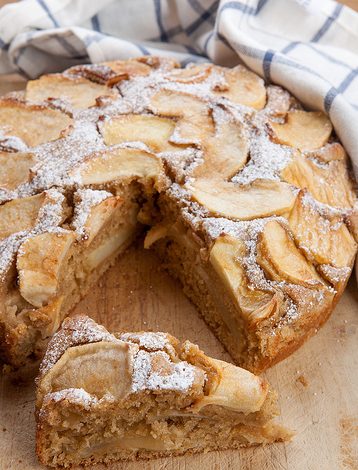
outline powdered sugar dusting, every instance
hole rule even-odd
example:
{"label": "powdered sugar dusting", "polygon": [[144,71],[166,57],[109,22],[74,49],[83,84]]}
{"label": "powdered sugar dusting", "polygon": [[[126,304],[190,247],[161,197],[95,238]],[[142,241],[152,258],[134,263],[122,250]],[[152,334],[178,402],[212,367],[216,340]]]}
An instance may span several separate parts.
{"label": "powdered sugar dusting", "polygon": [[285,90],[280,87],[273,85],[269,85],[267,88],[267,103],[265,108],[263,112],[270,115],[277,116],[281,116],[287,113],[291,106],[292,102],[292,98],[290,94]]}
{"label": "powdered sugar dusting", "polygon": [[141,333],[125,333],[121,334],[119,338],[124,341],[133,343],[137,344],[141,347],[150,351],[165,350],[168,346],[172,346],[168,338],[167,334],[160,332],[143,332]]}
{"label": "powdered sugar dusting", "polygon": [[59,402],[63,400],[67,400],[73,404],[77,404],[84,408],[84,409],[89,410],[93,405],[97,404],[99,400],[96,396],[90,394],[81,388],[68,388],[56,392],[50,393],[45,396],[43,405],[46,406],[46,404],[53,401],[55,402]]}
{"label": "powdered sugar dusting", "polygon": [[85,225],[90,214],[91,208],[99,204],[103,201],[107,199],[113,195],[106,191],[87,189],[80,189],[76,191],[75,196],[79,198],[80,202],[75,205],[74,218],[73,216],[72,225],[74,226],[75,230],[80,237],[86,236],[85,229]]}
{"label": "powdered sugar dusting", "polygon": [[34,177],[32,183],[32,188],[45,188],[56,185],[66,186],[75,183],[71,170],[83,161],[86,156],[104,149],[105,147],[102,138],[98,132],[96,124],[97,123],[83,120],[77,120],[74,125],[68,136],[53,142],[48,143],[38,148],[35,152],[39,162],[34,169]]}
{"label": "powdered sugar dusting", "polygon": [[201,150],[191,147],[179,151],[161,152],[159,155],[160,157],[165,163],[173,180],[179,184],[183,184],[187,177],[187,175],[191,173],[195,167],[203,163],[204,161],[203,157],[203,153]]}
{"label": "powdered sugar dusting", "polygon": [[[141,349],[135,356],[133,360],[133,365],[132,388],[133,392],[138,392],[144,390],[169,390],[185,392],[192,386],[195,376],[195,367],[185,362],[171,363],[169,355],[162,351],[154,352],[150,353]],[[159,370],[153,370],[153,361],[157,359],[163,360],[169,370],[164,372]]]}
{"label": "powdered sugar dusting", "polygon": [[320,270],[322,273],[326,278],[330,282],[334,285],[339,283],[345,281],[349,276],[351,272],[351,268],[349,266],[345,267],[340,267],[340,268],[332,266],[332,265],[323,264],[320,266]]}
{"label": "powdered sugar dusting", "polygon": [[5,276],[7,271],[11,265],[15,257],[15,255],[23,241],[25,241],[28,235],[29,231],[22,231],[11,235],[5,239],[0,241],[0,280],[2,281]]}
{"label": "powdered sugar dusting", "polygon": [[258,179],[280,180],[280,173],[283,169],[290,161],[292,157],[292,150],[288,147],[273,143],[268,136],[266,132],[260,130],[256,132],[252,130],[252,134],[250,141],[250,162],[244,167],[240,173],[232,178],[232,181],[239,184],[248,184]]}
{"label": "powdered sugar dusting", "polygon": [[49,199],[49,202],[41,207],[38,214],[38,221],[35,228],[36,232],[50,231],[60,225],[63,219],[63,206],[65,199],[64,195],[60,191],[55,188],[52,188],[44,192]]}
{"label": "powdered sugar dusting", "polygon": [[348,215],[352,213],[353,209],[341,208],[333,207],[326,204],[320,202],[313,198],[311,194],[306,191],[302,199],[302,203],[313,209],[318,212],[321,216],[325,217],[330,218],[337,216],[341,217]]}
{"label": "powdered sugar dusting", "polygon": [[0,150],[2,151],[13,152],[25,152],[28,150],[28,146],[23,142],[23,140],[16,136],[10,136],[5,134],[3,130],[0,129]]}

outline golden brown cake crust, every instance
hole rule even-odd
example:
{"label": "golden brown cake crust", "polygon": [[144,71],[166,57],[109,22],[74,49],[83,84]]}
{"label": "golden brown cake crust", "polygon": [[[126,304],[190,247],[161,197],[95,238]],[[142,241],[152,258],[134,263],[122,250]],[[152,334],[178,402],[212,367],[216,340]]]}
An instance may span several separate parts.
{"label": "golden brown cake crust", "polygon": [[[294,97],[280,87],[265,84],[262,79],[242,66],[229,69],[211,64],[192,64],[183,69],[171,60],[147,57],[138,59],[72,67],[61,74],[46,75],[28,83],[24,96],[9,96],[0,100],[0,163],[3,170],[0,176],[0,323],[1,355],[4,362],[15,368],[24,367],[39,360],[49,339],[73,307],[114,260],[146,226],[150,226],[144,244],[171,258],[169,270],[182,281],[185,290],[236,362],[258,372],[284,358],[301,345],[326,320],[342,293],[351,272],[357,248],[355,223],[357,207],[354,183],[350,176],[348,157],[335,135],[328,117],[322,112],[304,110]],[[189,258],[184,264],[178,261],[185,253]],[[218,300],[214,285],[223,295]]]}

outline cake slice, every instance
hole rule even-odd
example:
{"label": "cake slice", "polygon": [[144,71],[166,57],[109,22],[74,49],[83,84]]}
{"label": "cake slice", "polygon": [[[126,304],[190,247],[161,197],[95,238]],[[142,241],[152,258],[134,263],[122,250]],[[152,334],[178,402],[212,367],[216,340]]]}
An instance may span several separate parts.
{"label": "cake slice", "polygon": [[167,333],[121,333],[114,335],[84,315],[64,320],[61,330],[51,340],[41,366],[37,384],[37,454],[41,463],[50,466],[90,465],[95,463],[159,457],[269,443],[290,439],[291,433],[271,420],[277,414],[276,396],[266,381],[245,370],[228,363],[208,357],[195,345],[186,340],[183,344]]}

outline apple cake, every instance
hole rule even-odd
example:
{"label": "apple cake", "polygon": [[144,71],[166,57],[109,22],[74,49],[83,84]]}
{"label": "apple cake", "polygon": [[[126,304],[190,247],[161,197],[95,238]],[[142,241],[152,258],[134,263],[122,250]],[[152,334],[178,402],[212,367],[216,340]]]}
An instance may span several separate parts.
{"label": "apple cake", "polygon": [[271,420],[277,413],[276,396],[264,380],[245,370],[228,363],[208,357],[195,345],[186,340],[183,344],[169,334],[148,332],[111,334],[88,317],[79,316],[65,319],[62,327],[50,341],[40,369],[37,385],[36,415],[37,421],[37,453],[41,463],[51,466],[85,465],[121,459],[149,458],[261,444],[290,439],[291,433]]}
{"label": "apple cake", "polygon": [[324,323],[343,291],[351,272],[357,248],[357,211],[355,190],[347,156],[324,112],[305,111],[298,101],[282,88],[270,85],[241,65],[231,69],[209,64],[192,64],[183,69],[170,59],[144,58],[73,67],[62,73],[43,76],[28,83],[25,91],[7,95],[0,100],[0,238],[0,277],[1,281],[0,344],[2,361],[13,368],[25,368],[39,360],[49,339],[73,307],[115,259],[142,231],[146,232],[144,246],[154,249],[165,268],[181,281],[184,290],[237,364],[255,372],[261,371],[290,354]]}

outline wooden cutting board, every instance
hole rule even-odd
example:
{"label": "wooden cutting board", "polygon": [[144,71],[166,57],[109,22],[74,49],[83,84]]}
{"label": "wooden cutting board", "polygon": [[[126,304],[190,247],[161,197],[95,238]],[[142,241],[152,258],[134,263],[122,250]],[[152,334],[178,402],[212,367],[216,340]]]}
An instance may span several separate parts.
{"label": "wooden cutting board", "polygon": [[[280,421],[297,432],[292,442],[236,451],[213,452],[209,454],[158,460],[146,463],[115,464],[109,467],[114,470],[189,470],[193,469],[314,470],[358,469],[358,294],[354,278],[352,278],[347,290],[326,325],[296,353],[264,374],[279,393]],[[198,315],[195,308],[182,293],[180,285],[159,268],[158,260],[152,252],[144,250],[139,241],[137,246],[132,248],[119,259],[87,297],[76,307],[76,312],[88,314],[112,330],[142,330],[167,331],[183,339],[187,338],[193,342],[198,343],[205,352],[224,360],[231,359]],[[41,468],[36,461],[34,450],[35,429],[34,414],[34,386],[15,387],[4,378],[0,378],[0,469],[33,470]],[[106,468],[98,465],[95,470]]]}

